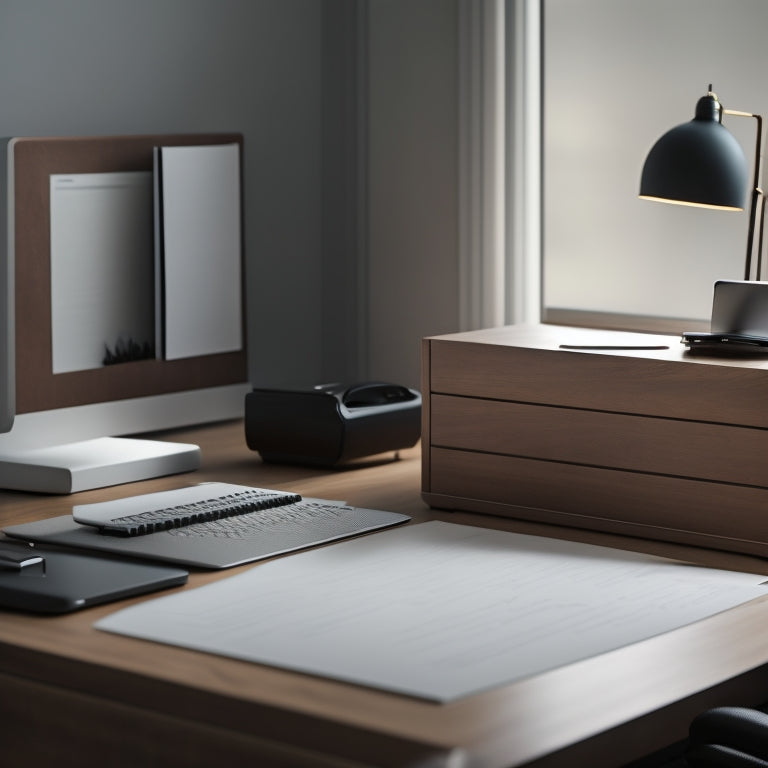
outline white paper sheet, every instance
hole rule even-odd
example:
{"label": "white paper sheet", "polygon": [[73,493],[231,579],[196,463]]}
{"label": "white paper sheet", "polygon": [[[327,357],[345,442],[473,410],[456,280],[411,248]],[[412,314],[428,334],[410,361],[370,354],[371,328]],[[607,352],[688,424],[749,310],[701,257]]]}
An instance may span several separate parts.
{"label": "white paper sheet", "polygon": [[431,521],[279,559],[207,586],[149,601],[113,614],[94,625],[100,629],[328,677],[438,701],[447,701],[605,652],[688,624],[765,594],[764,576],[700,568],[639,554],[564,541]]}
{"label": "white paper sheet", "polygon": [[162,167],[160,182],[162,189],[162,280],[159,284],[165,321],[161,340],[166,360],[240,350],[242,346],[241,251],[241,211],[239,145],[225,145],[160,147]]}

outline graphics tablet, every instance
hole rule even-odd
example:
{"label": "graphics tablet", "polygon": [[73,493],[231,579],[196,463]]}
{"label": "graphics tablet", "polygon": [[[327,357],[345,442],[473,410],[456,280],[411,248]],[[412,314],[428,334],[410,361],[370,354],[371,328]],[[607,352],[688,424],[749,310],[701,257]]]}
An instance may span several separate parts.
{"label": "graphics tablet", "polygon": [[327,515],[304,524],[300,520],[293,524],[289,521],[265,531],[259,523],[259,513],[251,513],[216,521],[199,523],[176,529],[165,530],[141,536],[119,537],[102,534],[93,526],[79,524],[69,515],[3,528],[5,535],[44,546],[53,545],[170,563],[182,566],[214,569],[227,568],[407,522],[411,517],[393,512],[364,509],[326,502]]}
{"label": "graphics tablet", "polygon": [[[64,552],[3,542],[0,545],[0,558],[4,552],[12,556],[0,564],[0,607],[39,613],[53,614],[66,612],[186,583],[189,573],[181,568],[111,559],[95,555]],[[12,557],[19,552],[32,554],[28,565],[14,567]]]}

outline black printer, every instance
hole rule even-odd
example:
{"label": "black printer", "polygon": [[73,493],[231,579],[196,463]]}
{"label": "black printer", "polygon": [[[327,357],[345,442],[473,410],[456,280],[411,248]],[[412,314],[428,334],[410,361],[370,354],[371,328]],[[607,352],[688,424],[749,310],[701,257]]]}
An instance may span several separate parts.
{"label": "black printer", "polygon": [[303,389],[280,389],[256,388],[246,395],[245,414],[246,441],[249,448],[259,453],[264,461],[330,467],[338,467],[361,458],[414,446],[421,436],[421,396],[419,392],[401,385],[377,381],[370,381],[351,385],[337,383],[317,385]]}

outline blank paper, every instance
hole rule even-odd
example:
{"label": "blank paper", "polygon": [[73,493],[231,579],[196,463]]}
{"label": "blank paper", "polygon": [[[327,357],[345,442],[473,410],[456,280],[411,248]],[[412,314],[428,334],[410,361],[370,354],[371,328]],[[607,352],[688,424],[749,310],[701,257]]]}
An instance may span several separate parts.
{"label": "blank paper", "polygon": [[160,165],[155,167],[161,206],[157,223],[159,254],[158,285],[161,326],[159,337],[160,355],[170,360],[240,350],[243,344],[241,278],[242,265],[240,171],[239,144],[226,145],[159,147]]}
{"label": "blank paper", "polygon": [[650,556],[584,544],[431,521],[279,559],[207,586],[142,603],[100,620],[96,628],[439,701],[447,701],[580,660],[686,625],[765,594],[764,576],[701,568]]}

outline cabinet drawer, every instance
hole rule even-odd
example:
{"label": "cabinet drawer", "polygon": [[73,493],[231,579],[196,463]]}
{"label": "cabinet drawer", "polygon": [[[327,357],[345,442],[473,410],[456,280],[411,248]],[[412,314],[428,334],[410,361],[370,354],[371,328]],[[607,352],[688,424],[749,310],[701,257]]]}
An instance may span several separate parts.
{"label": "cabinet drawer", "polygon": [[431,455],[431,483],[425,498],[435,506],[615,532],[723,548],[765,556],[768,552],[768,490],[670,477],[489,454],[433,448]]}
{"label": "cabinet drawer", "polygon": [[432,339],[425,342],[424,353],[428,358],[430,392],[587,409],[768,428],[768,371],[763,368],[765,361],[746,367],[681,357],[665,358],[622,356],[618,354],[543,349]]}
{"label": "cabinet drawer", "polygon": [[506,516],[768,556],[768,365],[768,356],[749,358],[718,358],[686,354],[677,337],[534,325],[521,325],[451,334],[423,340],[422,359],[424,400],[423,417],[422,490],[425,501],[432,507]]}
{"label": "cabinet drawer", "polygon": [[454,448],[665,475],[685,477],[728,483],[768,487],[768,430],[680,420],[441,395],[431,397],[431,443],[433,447]]}

